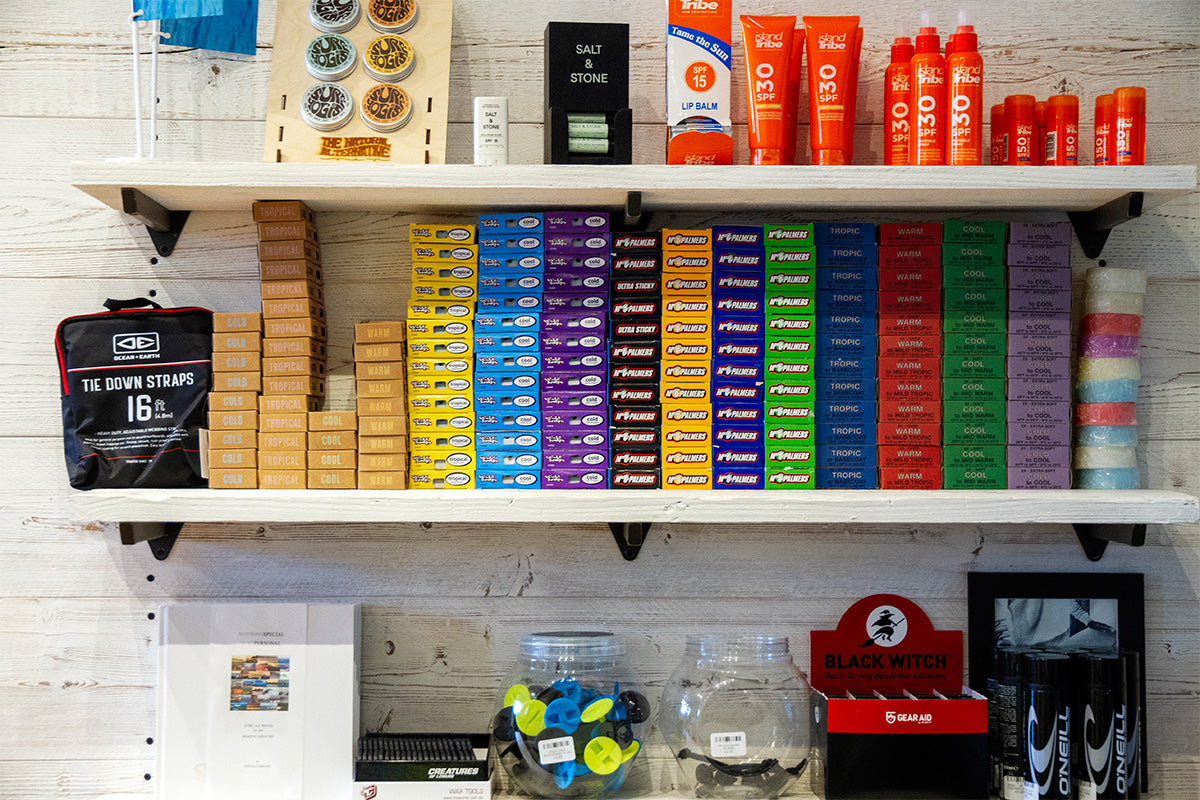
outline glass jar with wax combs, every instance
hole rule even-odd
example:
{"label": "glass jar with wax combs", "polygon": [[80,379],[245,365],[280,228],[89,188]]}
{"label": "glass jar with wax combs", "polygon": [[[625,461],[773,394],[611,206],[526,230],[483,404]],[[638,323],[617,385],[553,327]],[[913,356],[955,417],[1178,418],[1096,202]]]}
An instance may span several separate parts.
{"label": "glass jar with wax combs", "polygon": [[638,690],[626,665],[626,649],[617,636],[607,632],[553,632],[528,635],[519,644],[519,658],[504,680],[493,726],[493,743],[500,761],[513,781],[523,790],[539,797],[602,797],[630,787],[631,771],[644,760],[638,759],[650,713],[647,697]]}
{"label": "glass jar with wax combs", "polygon": [[751,798],[774,798],[784,792],[805,770],[809,751],[809,684],[804,674],[793,664],[787,637],[760,635],[714,635],[688,636],[683,661],[666,682],[659,710],[659,727],[683,772],[684,784],[695,797]]}

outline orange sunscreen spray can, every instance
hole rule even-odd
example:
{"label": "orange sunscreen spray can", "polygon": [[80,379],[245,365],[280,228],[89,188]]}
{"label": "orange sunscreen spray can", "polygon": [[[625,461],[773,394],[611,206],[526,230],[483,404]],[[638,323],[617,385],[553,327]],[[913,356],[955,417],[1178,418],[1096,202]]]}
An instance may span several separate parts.
{"label": "orange sunscreen spray can", "polygon": [[1115,119],[1115,163],[1122,166],[1145,165],[1146,108],[1146,90],[1141,87],[1120,87],[1114,91]]}
{"label": "orange sunscreen spray can", "polygon": [[749,125],[749,141],[752,163],[758,165],[778,165],[785,164],[787,131],[785,108],[788,98],[788,76],[796,16],[755,16],[741,15],[740,20],[742,25],[747,87],[747,102]]}
{"label": "orange sunscreen spray can", "polygon": [[949,126],[946,163],[950,165],[978,165],[982,164],[983,64],[978,49],[978,38],[973,26],[968,24],[965,12],[960,11],[958,29],[947,46],[949,53],[947,57]]}
{"label": "orange sunscreen spray can", "polygon": [[1115,165],[1115,107],[1113,94],[1098,96],[1095,101],[1094,132],[1095,147],[1094,164],[1098,166]]}
{"label": "orange sunscreen spray can", "polygon": [[1007,129],[1007,139],[1006,146],[1009,165],[1024,166],[1032,166],[1037,165],[1035,150],[1036,142],[1036,98],[1031,95],[1011,95],[1005,98],[1005,118]]}
{"label": "orange sunscreen spray can", "polygon": [[915,54],[912,60],[912,87],[910,103],[910,165],[944,165],[945,113],[944,107],[946,92],[945,61],[940,49],[940,38],[935,27],[931,23],[931,14],[922,13],[922,26],[916,38]]}
{"label": "orange sunscreen spray can", "polygon": [[803,17],[808,54],[808,65],[812,159],[813,165],[840,165],[849,163],[848,153],[850,145],[846,138],[847,129],[853,130],[854,109],[850,84],[857,74],[857,64],[859,36],[859,17],[854,16],[838,17]]}
{"label": "orange sunscreen spray can", "polygon": [[1078,162],[1078,98],[1073,95],[1054,95],[1047,100],[1048,113],[1045,152],[1045,164],[1049,166],[1076,166]]}
{"label": "orange sunscreen spray can", "polygon": [[990,112],[990,164],[995,165],[1003,165],[1007,163],[1006,142],[1006,136],[1007,130],[1005,120],[1005,107],[1003,103],[992,105]]}
{"label": "orange sunscreen spray can", "polygon": [[885,88],[884,93],[886,129],[884,159],[885,165],[907,165],[909,161],[909,110],[908,105],[911,88],[911,62],[915,49],[909,37],[897,35],[891,48],[891,61],[885,71]]}

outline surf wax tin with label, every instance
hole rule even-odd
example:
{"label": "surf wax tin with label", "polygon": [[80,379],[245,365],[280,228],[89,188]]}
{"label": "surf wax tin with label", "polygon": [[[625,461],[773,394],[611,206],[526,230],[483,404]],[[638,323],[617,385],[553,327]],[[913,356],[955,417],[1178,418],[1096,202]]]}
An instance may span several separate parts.
{"label": "surf wax tin with label", "polygon": [[399,34],[411,29],[417,22],[419,14],[419,9],[415,0],[367,0],[366,7],[368,21],[372,28],[384,34]]}
{"label": "surf wax tin with label", "polygon": [[411,44],[405,38],[392,34],[384,34],[373,39],[366,47],[362,56],[365,69],[371,77],[378,81],[391,82],[402,80],[413,71],[416,61],[416,54]]}
{"label": "surf wax tin with label", "polygon": [[373,85],[364,95],[360,102],[360,117],[367,126],[378,132],[387,133],[400,129],[412,118],[413,106],[409,95],[403,88],[387,83]]}
{"label": "surf wax tin with label", "polygon": [[350,91],[339,84],[331,82],[321,82],[309,87],[302,96],[300,114],[305,123],[316,130],[327,131],[335,130],[345,125],[353,116],[355,104]]}
{"label": "surf wax tin with label", "polygon": [[311,25],[319,30],[329,33],[343,33],[354,28],[360,19],[362,10],[359,0],[312,0],[309,7],[309,20]]}
{"label": "surf wax tin with label", "polygon": [[358,55],[355,47],[348,37],[334,33],[327,33],[318,36],[311,41],[305,51],[305,68],[310,75],[320,81],[338,81],[350,75],[356,68]]}

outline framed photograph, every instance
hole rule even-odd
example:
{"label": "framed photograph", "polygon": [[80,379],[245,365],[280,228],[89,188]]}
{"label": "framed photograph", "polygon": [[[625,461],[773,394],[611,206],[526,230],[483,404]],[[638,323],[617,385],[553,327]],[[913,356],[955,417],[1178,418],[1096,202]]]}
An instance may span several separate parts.
{"label": "framed photograph", "polygon": [[1143,791],[1148,791],[1145,712],[1146,688],[1143,575],[1139,573],[1007,573],[969,572],[968,577],[968,662],[969,686],[985,694],[988,675],[993,671],[995,647],[1004,646],[1030,647],[1066,653],[1086,651],[1137,653],[1140,665],[1138,686],[1128,688],[1137,693],[1141,718],[1133,723],[1140,727],[1140,780]]}

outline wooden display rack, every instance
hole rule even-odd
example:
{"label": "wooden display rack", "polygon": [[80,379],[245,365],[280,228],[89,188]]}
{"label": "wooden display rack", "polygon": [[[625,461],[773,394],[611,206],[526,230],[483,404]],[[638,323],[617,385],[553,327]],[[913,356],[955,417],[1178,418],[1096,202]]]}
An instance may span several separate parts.
{"label": "wooden display rack", "polygon": [[[412,44],[417,56],[413,72],[397,84],[408,93],[414,106],[411,120],[399,130],[385,135],[368,127],[356,112],[348,123],[335,131],[319,131],[308,126],[300,117],[300,99],[307,88],[318,81],[305,70],[305,51],[310,41],[321,33],[308,20],[309,3],[280,3],[277,12],[264,147],[264,162],[375,161],[410,164],[445,164],[446,149],[452,14],[453,0],[418,0],[419,15],[415,26],[401,35]],[[343,34],[354,43],[359,63],[352,74],[338,82],[350,91],[356,103],[375,82],[360,62],[367,43],[380,34],[368,23],[365,11],[353,29]]]}

